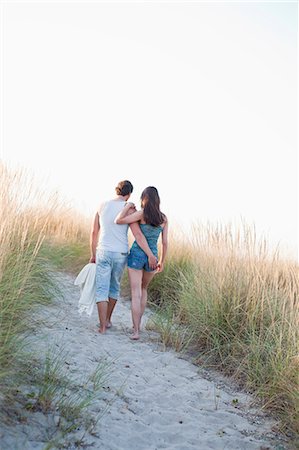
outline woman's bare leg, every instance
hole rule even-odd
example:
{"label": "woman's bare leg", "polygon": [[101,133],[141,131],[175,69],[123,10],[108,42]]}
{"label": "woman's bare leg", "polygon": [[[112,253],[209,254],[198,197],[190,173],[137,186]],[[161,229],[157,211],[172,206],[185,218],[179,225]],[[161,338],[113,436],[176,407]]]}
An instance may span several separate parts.
{"label": "woman's bare leg", "polygon": [[131,292],[131,309],[132,317],[134,332],[131,338],[135,340],[139,339],[139,327],[141,316],[141,287],[143,271],[134,269],[128,268],[128,273],[130,282]]}
{"label": "woman's bare leg", "polygon": [[141,297],[141,312],[140,317],[139,328],[140,330],[141,323],[141,319],[144,313],[146,307],[148,295],[147,290],[149,285],[155,274],[155,272],[149,272],[143,271],[142,284],[141,290],[142,288]]}

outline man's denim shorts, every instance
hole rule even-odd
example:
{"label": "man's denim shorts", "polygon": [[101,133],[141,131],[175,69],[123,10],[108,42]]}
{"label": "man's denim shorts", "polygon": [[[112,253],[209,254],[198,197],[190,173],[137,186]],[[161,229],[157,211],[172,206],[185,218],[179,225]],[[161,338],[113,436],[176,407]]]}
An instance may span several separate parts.
{"label": "man's denim shorts", "polygon": [[127,253],[123,253],[101,250],[97,252],[96,259],[96,302],[108,301],[108,298],[111,298],[115,300],[118,300],[120,292],[120,284],[122,275],[127,262]]}

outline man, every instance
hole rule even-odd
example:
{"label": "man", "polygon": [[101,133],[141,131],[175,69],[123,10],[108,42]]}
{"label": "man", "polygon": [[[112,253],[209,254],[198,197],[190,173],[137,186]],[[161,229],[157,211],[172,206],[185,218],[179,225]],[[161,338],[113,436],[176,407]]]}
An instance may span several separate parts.
{"label": "man", "polygon": [[[124,206],[130,197],[133,190],[133,185],[127,179],[118,183],[115,189],[116,193],[116,197],[106,202],[102,203],[94,218],[90,239],[91,255],[90,262],[96,262],[96,299],[100,324],[99,332],[104,334],[107,328],[111,327],[111,316],[119,296],[120,290],[120,281],[126,265],[128,252],[128,225],[119,225],[114,223],[114,219]],[[138,244],[148,257],[150,268],[155,269],[157,265],[157,259],[150,249],[138,223],[130,224],[131,229]]]}

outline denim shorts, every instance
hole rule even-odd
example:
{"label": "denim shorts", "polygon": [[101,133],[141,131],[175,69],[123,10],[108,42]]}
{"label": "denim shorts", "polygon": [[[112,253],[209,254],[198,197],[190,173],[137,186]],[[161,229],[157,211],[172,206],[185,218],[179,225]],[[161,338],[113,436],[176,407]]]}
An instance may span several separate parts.
{"label": "denim shorts", "polygon": [[[144,270],[147,272],[152,272],[156,269],[151,269],[148,262],[148,258],[144,251],[138,247],[132,247],[129,254],[128,259],[128,267],[132,269],[139,270]],[[157,256],[156,252],[152,252],[156,255]]]}
{"label": "denim shorts", "polygon": [[123,274],[127,261],[128,253],[123,253],[101,250],[97,252],[96,259],[96,302],[108,301],[108,298],[111,298],[115,300],[118,300],[120,292],[120,286],[121,278]]}

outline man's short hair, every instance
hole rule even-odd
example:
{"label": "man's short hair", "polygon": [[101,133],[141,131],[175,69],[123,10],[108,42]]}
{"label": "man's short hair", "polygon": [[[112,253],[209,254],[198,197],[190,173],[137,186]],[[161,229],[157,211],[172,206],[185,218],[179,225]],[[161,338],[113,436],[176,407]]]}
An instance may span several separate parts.
{"label": "man's short hair", "polygon": [[131,182],[127,180],[124,180],[119,182],[115,189],[117,195],[125,196],[131,194],[133,190],[133,186]]}

